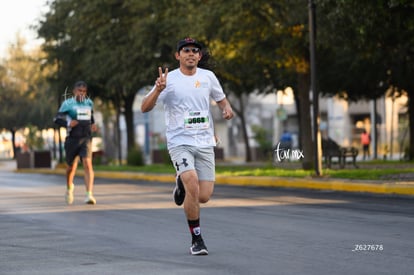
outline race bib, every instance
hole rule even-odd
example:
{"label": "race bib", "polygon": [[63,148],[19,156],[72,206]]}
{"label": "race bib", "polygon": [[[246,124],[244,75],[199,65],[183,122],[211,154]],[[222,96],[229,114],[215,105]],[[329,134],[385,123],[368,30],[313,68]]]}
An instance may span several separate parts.
{"label": "race bib", "polygon": [[91,120],[91,109],[89,108],[79,108],[75,111],[77,111],[77,120]]}
{"label": "race bib", "polygon": [[209,120],[208,111],[190,111],[192,112],[187,112],[187,113],[184,118],[184,125],[185,129],[208,129],[209,127]]}

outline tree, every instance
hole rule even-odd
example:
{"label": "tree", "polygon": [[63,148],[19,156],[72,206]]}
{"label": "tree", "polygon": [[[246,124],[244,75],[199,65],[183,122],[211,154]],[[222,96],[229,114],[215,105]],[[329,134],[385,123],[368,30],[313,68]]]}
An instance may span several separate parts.
{"label": "tree", "polygon": [[[173,68],[176,62],[173,56],[175,49],[172,43],[186,36],[194,36],[208,47],[215,61],[215,70],[226,91],[236,98],[234,108],[245,126],[244,98],[253,92],[267,93],[290,86],[294,89],[299,114],[300,144],[304,152],[303,168],[310,169],[313,165],[313,141],[307,137],[312,136],[309,94],[309,75],[308,2],[300,0],[255,1],[241,0],[237,1],[197,0],[190,2],[182,0],[134,1],[107,0],[103,1],[55,0],[39,29],[39,35],[46,40],[44,47],[49,54],[48,60],[58,68],[55,80],[65,83],[70,79],[87,76],[96,96],[111,102],[118,114],[124,114],[126,118],[128,142],[128,148],[135,146],[132,106],[137,91],[144,86],[151,85],[156,77],[158,66]],[[403,0],[362,2],[355,0],[315,0],[317,7],[317,69],[319,76],[319,86],[325,94],[337,94],[346,91],[350,98],[379,97],[386,89],[379,87],[379,82],[412,92],[412,34],[413,28],[412,3]],[[244,134],[246,142],[246,161],[251,160],[246,128]],[[410,111],[410,130],[414,126]]]}
{"label": "tree", "polygon": [[173,53],[170,41],[165,34],[163,26],[167,26],[171,34],[175,32],[174,26],[167,23],[167,19],[163,19],[163,13],[168,11],[160,1],[124,1],[112,0],[103,2],[96,0],[86,2],[75,0],[67,1],[57,0],[52,3],[50,11],[39,28],[39,35],[45,39],[44,49],[49,53],[49,62],[53,64],[58,63],[59,68],[56,79],[65,80],[75,75],[79,75],[88,80],[96,95],[104,101],[110,101],[116,110],[117,116],[125,114],[127,129],[127,140],[128,152],[136,146],[135,138],[132,107],[137,91],[150,83],[155,79],[158,66],[170,64],[173,59]]}
{"label": "tree", "polygon": [[49,89],[46,80],[47,71],[40,70],[40,60],[43,54],[36,49],[31,51],[25,51],[24,48],[26,41],[17,35],[15,43],[10,46],[8,50],[8,55],[3,62],[0,76],[1,80],[0,101],[3,102],[0,112],[0,128],[6,129],[12,133],[14,155],[16,155],[15,140],[15,132],[30,125],[38,127],[40,129],[45,129],[52,126],[52,119],[54,110],[51,107],[49,93]]}
{"label": "tree", "polygon": [[[39,33],[46,41],[46,50],[51,50],[52,57],[61,55],[62,68],[68,68],[68,64],[89,76],[104,92],[98,95],[113,101],[115,106],[126,115],[128,134],[128,147],[133,146],[132,103],[138,88],[148,85],[150,81],[156,77],[156,67],[161,66],[174,66],[176,62],[173,57],[174,47],[171,43],[187,36],[195,36],[209,47],[219,61],[216,70],[224,85],[238,99],[239,107],[235,109],[245,126],[243,98],[250,93],[258,91],[262,93],[272,92],[278,87],[295,86],[300,102],[301,136],[306,136],[310,129],[310,114],[308,100],[309,89],[306,79],[308,75],[306,40],[303,34],[307,32],[303,26],[306,21],[306,6],[300,0],[292,1],[281,0],[274,2],[262,1],[236,1],[198,0],[191,2],[181,0],[165,1],[102,1],[93,0],[86,3],[75,0],[68,1],[56,0],[41,27]],[[246,160],[251,160],[246,128],[244,131],[247,155]],[[312,149],[311,140],[304,138],[302,146]],[[306,156],[311,159],[312,155],[305,150]],[[65,49],[69,52],[64,55],[60,49]],[[191,31],[181,26],[192,26]],[[186,13],[191,9],[196,13]],[[74,53],[73,59],[69,53]],[[59,27],[57,31],[55,25]]]}
{"label": "tree", "polygon": [[[320,34],[319,45],[320,50],[323,54],[318,69],[322,91],[328,94],[334,94],[345,92],[349,100],[357,100],[362,98],[375,99],[385,94],[389,88],[407,92],[409,99],[408,107],[409,113],[410,144],[414,144],[414,80],[412,76],[414,72],[414,39],[412,35],[414,28],[414,4],[410,1],[401,0],[391,1],[382,0],[365,2],[355,0],[345,1],[319,0],[318,5],[320,13],[324,15],[319,17]],[[410,146],[409,160],[414,159],[414,146]]]}
{"label": "tree", "polygon": [[303,161],[304,168],[309,169],[313,166],[313,151],[312,140],[306,137],[311,136],[311,126],[309,100],[309,60],[306,23],[307,25],[307,5],[301,1],[236,1],[224,1],[211,0],[203,2],[208,6],[203,8],[203,12],[205,20],[200,22],[196,29],[200,30],[200,37],[204,37],[217,62],[216,70],[219,77],[229,93],[237,99],[237,106],[233,106],[241,121],[246,151],[246,161],[251,161],[250,148],[248,141],[244,106],[245,106],[244,98],[251,93],[271,93],[289,86],[294,88],[299,115],[301,146],[304,150],[305,159]]}

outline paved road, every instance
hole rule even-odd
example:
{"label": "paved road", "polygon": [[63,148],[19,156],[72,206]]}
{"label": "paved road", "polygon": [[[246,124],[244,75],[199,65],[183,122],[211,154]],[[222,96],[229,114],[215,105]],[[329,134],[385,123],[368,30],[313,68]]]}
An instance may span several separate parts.
{"label": "paved road", "polygon": [[71,206],[65,205],[63,196],[65,179],[61,175],[23,174],[0,170],[0,274],[203,274],[411,274],[414,269],[414,199],[367,195],[356,195],[325,192],[311,192],[260,187],[217,186],[212,200],[202,211],[201,228],[211,255],[195,257],[188,254],[190,239],[182,209],[172,202],[172,184],[157,182],[133,181],[122,179],[97,179],[95,193],[99,204],[92,206],[83,204],[84,189],[79,183],[75,191],[75,203]]}

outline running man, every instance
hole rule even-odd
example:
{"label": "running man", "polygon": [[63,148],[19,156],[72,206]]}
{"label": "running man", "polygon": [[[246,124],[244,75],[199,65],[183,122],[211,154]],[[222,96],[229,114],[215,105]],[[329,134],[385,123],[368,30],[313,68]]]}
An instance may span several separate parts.
{"label": "running man", "polygon": [[174,200],[177,205],[184,205],[184,210],[192,238],[190,253],[194,255],[207,255],[208,251],[201,234],[200,223],[200,203],[206,203],[210,198],[213,192],[215,179],[215,163],[214,148],[216,144],[212,116],[210,110],[210,98],[214,100],[222,111],[222,117],[228,120],[233,117],[232,109],[215,74],[211,71],[197,67],[202,55],[202,45],[192,38],[186,38],[177,43],[175,57],[179,63],[179,68],[169,72],[167,67],[164,71],[159,67],[159,75],[152,90],[145,97],[141,106],[142,112],[147,112],[153,109],[156,103],[162,103],[165,111],[167,145],[171,160],[176,170],[176,185],[174,189]]}
{"label": "running man", "polygon": [[85,203],[90,204],[96,204],[96,200],[93,195],[94,179],[94,173],[92,163],[92,133],[97,130],[94,119],[93,112],[93,101],[87,97],[87,84],[83,81],[79,81],[74,84],[73,93],[73,97],[66,99],[60,107],[54,122],[60,126],[67,128],[67,135],[64,146],[66,155],[66,161],[67,165],[66,172],[66,183],[67,189],[65,195],[67,204],[72,204],[74,199],[74,186],[73,182],[80,157],[85,171],[84,180],[86,191]]}

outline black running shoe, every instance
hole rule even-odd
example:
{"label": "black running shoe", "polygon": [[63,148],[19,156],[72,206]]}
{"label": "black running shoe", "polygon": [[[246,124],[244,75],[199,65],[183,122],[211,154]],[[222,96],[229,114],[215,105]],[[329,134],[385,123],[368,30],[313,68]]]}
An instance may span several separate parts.
{"label": "black running shoe", "polygon": [[208,255],[208,251],[206,246],[205,245],[203,240],[202,239],[200,240],[194,241],[190,249],[190,253],[193,255]]}
{"label": "black running shoe", "polygon": [[176,185],[173,191],[174,200],[176,204],[177,205],[179,206],[183,204],[185,197],[185,190],[182,182],[180,176],[177,176],[176,179]]}

